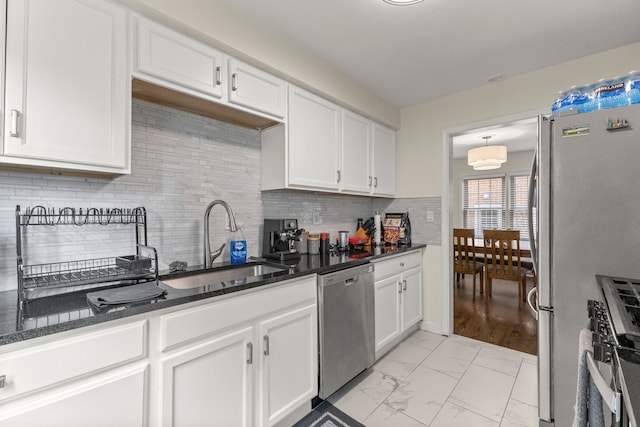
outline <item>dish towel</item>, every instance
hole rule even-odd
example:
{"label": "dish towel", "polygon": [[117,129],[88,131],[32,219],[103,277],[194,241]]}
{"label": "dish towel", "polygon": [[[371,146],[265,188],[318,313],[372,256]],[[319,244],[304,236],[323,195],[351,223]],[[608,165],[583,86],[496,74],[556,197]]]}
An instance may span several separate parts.
{"label": "dish towel", "polygon": [[592,336],[589,330],[584,329],[580,331],[579,342],[578,371],[576,400],[575,411],[575,415],[573,423],[573,427],[604,427],[604,418],[602,397],[592,379],[589,370],[587,360],[587,352],[592,352]]}
{"label": "dish towel", "polygon": [[88,302],[93,306],[99,309],[112,305],[116,305],[143,301],[159,297],[167,292],[159,288],[155,282],[145,282],[145,283],[109,289],[88,293],[87,298]]}

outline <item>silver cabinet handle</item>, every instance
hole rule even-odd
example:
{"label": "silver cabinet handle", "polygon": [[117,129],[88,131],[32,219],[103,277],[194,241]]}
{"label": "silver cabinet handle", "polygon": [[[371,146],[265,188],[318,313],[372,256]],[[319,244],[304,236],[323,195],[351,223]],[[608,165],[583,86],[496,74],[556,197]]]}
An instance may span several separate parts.
{"label": "silver cabinet handle", "polygon": [[374,179],[374,188],[377,188],[378,184],[378,179],[376,176]]}
{"label": "silver cabinet handle", "polygon": [[253,346],[251,342],[247,343],[247,364],[252,364],[253,362]]}
{"label": "silver cabinet handle", "polygon": [[5,375],[1,375],[0,378],[0,388],[4,388],[5,386],[6,381],[6,377]]}
{"label": "silver cabinet handle", "polygon": [[402,282],[398,282],[398,293],[402,293]]}
{"label": "silver cabinet handle", "polygon": [[221,77],[221,67],[219,66],[217,67],[216,68],[216,85],[220,85],[222,84]]}
{"label": "silver cabinet handle", "polygon": [[403,291],[407,291],[407,281],[405,280],[403,280]]}
{"label": "silver cabinet handle", "polygon": [[266,356],[270,355],[269,354],[269,339],[268,335],[264,335],[263,339],[264,345],[264,349],[263,354]]}
{"label": "silver cabinet handle", "polygon": [[232,76],[232,91],[237,91],[238,88],[237,83],[237,73],[233,73]]}
{"label": "silver cabinet handle", "polygon": [[11,113],[10,135],[12,137],[19,137],[18,126],[18,121],[20,113],[18,110],[12,108]]}
{"label": "silver cabinet handle", "polygon": [[339,169],[337,172],[337,182],[339,183],[341,180],[341,172]]}
{"label": "silver cabinet handle", "polygon": [[372,187],[372,176],[369,176],[369,187]]}

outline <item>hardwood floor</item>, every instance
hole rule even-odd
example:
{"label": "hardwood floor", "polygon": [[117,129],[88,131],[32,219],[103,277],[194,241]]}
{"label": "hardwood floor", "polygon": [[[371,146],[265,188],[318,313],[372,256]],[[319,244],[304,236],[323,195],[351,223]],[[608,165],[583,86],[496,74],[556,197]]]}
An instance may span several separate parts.
{"label": "hardwood floor", "polygon": [[[479,294],[479,277],[477,277],[477,288],[475,298],[472,293],[472,278],[469,274],[454,286],[454,333],[460,335],[535,355],[537,354],[537,322],[525,302],[518,301],[517,283],[499,280],[493,280],[493,289],[491,298]],[[528,280],[527,289],[531,289],[532,284]]]}

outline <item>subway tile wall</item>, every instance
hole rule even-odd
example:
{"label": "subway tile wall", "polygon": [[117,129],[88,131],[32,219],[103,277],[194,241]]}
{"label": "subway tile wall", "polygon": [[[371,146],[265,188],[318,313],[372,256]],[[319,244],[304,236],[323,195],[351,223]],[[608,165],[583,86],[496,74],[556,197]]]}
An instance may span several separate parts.
{"label": "subway tile wall", "polygon": [[[212,248],[236,238],[247,239],[248,255],[259,256],[261,252],[263,218],[298,218],[300,227],[313,231],[327,231],[334,239],[340,229],[354,232],[357,218],[373,216],[374,211],[409,211],[413,228],[413,241],[440,245],[440,197],[405,199],[373,199],[364,197],[294,191],[260,191],[260,132],[231,125],[159,105],[134,99],[132,103],[132,175],[116,177],[85,177],[36,172],[0,171],[0,291],[16,289],[16,241],[15,206],[75,207],[126,208],[145,206],[148,219],[148,242],[158,250],[162,270],[175,260],[187,261],[190,266],[203,264],[203,217],[206,206],[215,199],[225,200],[233,209],[240,230],[236,233],[225,231],[224,210],[216,205],[211,214],[211,232]],[[115,226],[50,226],[30,227],[22,234],[25,263],[30,265],[44,263],[132,254],[136,251],[133,226]],[[426,222],[427,211],[434,212],[434,222]],[[229,259],[228,244],[219,261]]]}

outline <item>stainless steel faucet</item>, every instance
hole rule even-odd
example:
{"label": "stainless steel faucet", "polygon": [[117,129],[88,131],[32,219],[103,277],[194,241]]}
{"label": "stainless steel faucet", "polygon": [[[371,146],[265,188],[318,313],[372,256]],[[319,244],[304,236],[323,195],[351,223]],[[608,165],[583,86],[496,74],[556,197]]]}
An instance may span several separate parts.
{"label": "stainless steel faucet", "polygon": [[234,215],[229,205],[222,200],[214,200],[206,208],[204,216],[204,258],[205,268],[210,267],[215,259],[221,254],[226,244],[225,242],[216,251],[211,251],[209,224],[210,213],[213,207],[219,204],[225,208],[229,218],[230,226],[230,231],[235,232],[237,231],[237,227]]}

